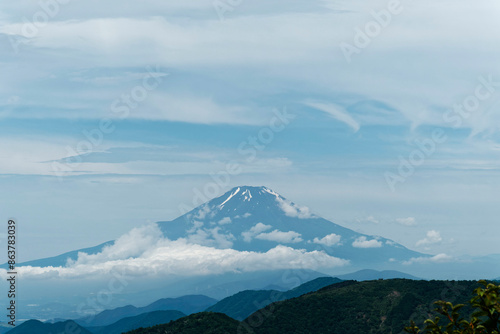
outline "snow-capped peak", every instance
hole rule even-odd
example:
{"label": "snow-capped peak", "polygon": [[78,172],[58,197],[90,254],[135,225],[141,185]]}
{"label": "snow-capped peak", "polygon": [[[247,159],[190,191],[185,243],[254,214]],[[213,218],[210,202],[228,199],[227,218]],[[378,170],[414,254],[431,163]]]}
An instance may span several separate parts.
{"label": "snow-capped peak", "polygon": [[275,197],[280,198],[281,196],[277,193],[270,189],[266,187],[263,187],[262,191],[263,189],[263,191],[275,196]]}
{"label": "snow-capped peak", "polygon": [[245,196],[243,200],[246,201],[250,201],[252,199],[252,195],[250,190],[248,189],[247,189],[242,193],[242,197],[243,195]]}
{"label": "snow-capped peak", "polygon": [[225,204],[232,198],[240,191],[240,187],[238,187],[224,202],[219,205],[219,208],[222,209],[224,205]]}

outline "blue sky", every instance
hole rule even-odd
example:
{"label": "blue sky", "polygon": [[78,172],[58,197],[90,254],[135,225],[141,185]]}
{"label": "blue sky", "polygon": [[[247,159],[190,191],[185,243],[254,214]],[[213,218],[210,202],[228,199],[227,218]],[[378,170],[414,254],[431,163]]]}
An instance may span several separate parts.
{"label": "blue sky", "polygon": [[[12,216],[21,222],[22,257],[32,259],[110,240],[141,224],[178,217],[182,206],[192,206],[195,189],[203,191],[213,180],[209,174],[223,172],[230,162],[242,165],[242,171],[216,190],[218,195],[237,185],[265,185],[322,216],[357,231],[381,235],[421,252],[476,255],[498,253],[499,136],[500,76],[498,36],[500,5],[494,1],[402,1],[377,32],[368,30],[382,13],[391,13],[391,1],[344,1],[322,0],[269,1],[243,0],[236,6],[204,0],[188,1],[54,1],[46,8],[37,3],[0,3],[0,210],[3,221]],[[400,160],[421,157],[420,143],[429,143],[436,130],[442,133],[413,168],[412,176],[399,173]],[[294,115],[281,131],[269,130],[277,111]],[[249,156],[250,138],[271,134],[273,138],[259,143],[256,156]],[[346,57],[341,45],[354,47],[357,51]],[[359,45],[359,30],[372,36]],[[400,177],[391,189],[386,177]],[[461,115],[455,105],[465,104]]]}

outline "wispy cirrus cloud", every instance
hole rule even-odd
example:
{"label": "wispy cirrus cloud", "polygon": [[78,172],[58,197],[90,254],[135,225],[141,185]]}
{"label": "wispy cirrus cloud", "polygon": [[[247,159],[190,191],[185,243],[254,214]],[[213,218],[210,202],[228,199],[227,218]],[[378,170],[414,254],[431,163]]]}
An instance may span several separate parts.
{"label": "wispy cirrus cloud", "polygon": [[356,132],[360,130],[360,124],[342,107],[338,105],[329,104],[320,102],[305,102],[305,105],[316,109],[322,111],[326,113],[335,119],[339,121],[344,123],[350,127]]}

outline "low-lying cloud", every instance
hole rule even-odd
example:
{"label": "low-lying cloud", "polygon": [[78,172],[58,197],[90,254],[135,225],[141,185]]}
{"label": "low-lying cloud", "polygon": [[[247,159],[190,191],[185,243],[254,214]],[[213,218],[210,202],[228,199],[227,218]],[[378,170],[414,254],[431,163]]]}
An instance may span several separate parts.
{"label": "low-lying cloud", "polygon": [[406,226],[413,226],[417,225],[416,220],[414,217],[409,217],[405,218],[400,218],[396,219],[396,222],[399,224]]}
{"label": "low-lying cloud", "polygon": [[368,240],[365,236],[360,236],[362,237],[357,238],[352,244],[353,247],[358,248],[377,248],[382,247],[382,242],[375,239]]}
{"label": "low-lying cloud", "polygon": [[[85,278],[106,276],[115,271],[125,272],[132,277],[152,277],[160,275],[191,276],[217,274],[240,271],[249,272],[261,270],[280,269],[313,269],[337,267],[347,265],[350,261],[330,256],[322,251],[313,251],[299,250],[280,245],[266,252],[239,251],[231,249],[221,249],[191,243],[187,240],[182,238],[174,241],[164,239],[158,225],[154,224],[134,229],[117,240],[113,245],[105,247],[100,253],[92,255],[80,252],[76,261],[69,261],[65,267],[35,267],[27,266],[18,268],[19,275],[24,279]],[[0,270],[0,276],[6,277],[6,270]]]}
{"label": "low-lying cloud", "polygon": [[431,230],[426,233],[426,237],[424,239],[417,241],[416,246],[421,246],[426,245],[437,244],[441,242],[442,240],[442,238],[439,231],[433,230]]}
{"label": "low-lying cloud", "polygon": [[341,236],[334,233],[332,233],[320,239],[316,237],[313,240],[314,243],[324,245],[329,247],[340,243],[341,237]]}
{"label": "low-lying cloud", "polygon": [[411,258],[410,260],[406,261],[403,262],[404,265],[409,265],[417,263],[442,263],[451,262],[454,258],[444,253],[441,253],[431,257],[423,257]]}
{"label": "low-lying cloud", "polygon": [[276,200],[278,202],[279,206],[284,212],[287,216],[297,218],[304,219],[313,218],[313,215],[308,207],[298,205],[283,199],[278,196],[277,195]]}
{"label": "low-lying cloud", "polygon": [[245,242],[251,242],[252,239],[263,232],[268,230],[272,228],[272,226],[270,225],[266,225],[262,223],[258,223],[249,230],[242,233],[242,236]]}
{"label": "low-lying cloud", "polygon": [[274,230],[274,231],[266,233],[262,233],[256,236],[256,239],[272,241],[283,243],[297,243],[303,241],[303,240],[300,233],[293,231],[284,232],[278,230]]}

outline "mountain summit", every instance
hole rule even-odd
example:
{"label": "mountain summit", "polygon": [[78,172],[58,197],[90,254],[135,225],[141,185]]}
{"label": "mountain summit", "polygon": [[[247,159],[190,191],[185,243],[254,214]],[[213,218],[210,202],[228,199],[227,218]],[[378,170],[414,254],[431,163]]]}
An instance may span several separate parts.
{"label": "mountain summit", "polygon": [[279,245],[310,251],[318,250],[339,258],[350,260],[352,264],[363,265],[378,265],[395,261],[404,261],[424,254],[412,251],[391,240],[380,237],[361,234],[336,224],[313,214],[309,208],[295,204],[267,187],[240,186],[232,189],[223,195],[208,202],[172,221],[158,223],[165,236],[172,240],[184,238],[193,243],[219,248],[230,248],[241,251],[252,251],[265,252]]}
{"label": "mountain summit", "polygon": [[[295,204],[267,187],[240,186],[232,189],[221,196],[210,201],[171,221],[163,221],[157,223],[164,236],[170,240],[185,239],[190,243],[222,249],[233,249],[239,251],[251,251],[264,253],[281,245],[298,250],[320,251],[339,259],[346,260],[355,267],[387,268],[395,263],[427,255],[410,250],[401,245],[383,237],[361,234],[315,215],[306,207]],[[79,253],[96,254],[115,242],[111,241],[94,247],[70,252],[55,257],[26,262],[18,265],[42,266],[65,266],[68,260],[76,260]]]}

